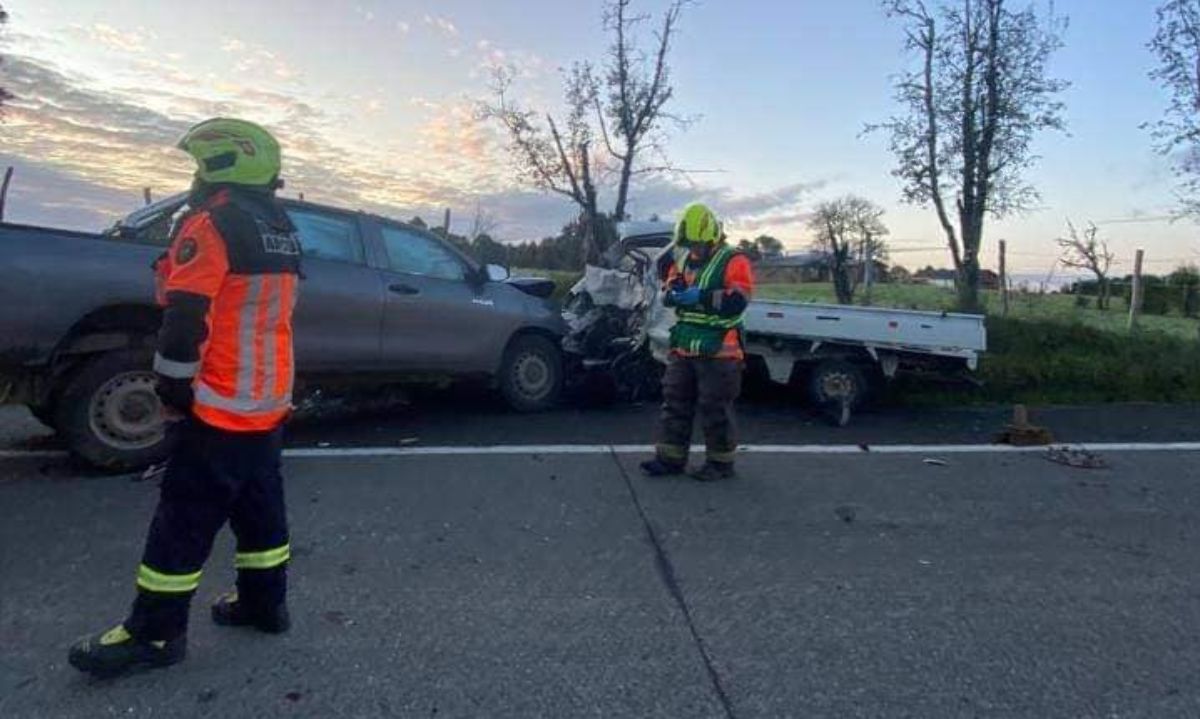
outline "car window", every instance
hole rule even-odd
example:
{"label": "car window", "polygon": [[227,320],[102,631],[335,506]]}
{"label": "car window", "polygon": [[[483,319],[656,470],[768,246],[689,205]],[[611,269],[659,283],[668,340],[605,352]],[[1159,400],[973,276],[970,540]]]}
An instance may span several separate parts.
{"label": "car window", "polygon": [[394,271],[448,280],[463,280],[466,276],[466,269],[462,260],[450,250],[434,239],[414,231],[392,226],[382,226],[381,231],[390,266]]}
{"label": "car window", "polygon": [[310,258],[360,264],[364,264],[364,252],[356,221],[353,217],[322,213],[304,209],[287,209],[288,214],[298,231],[303,255]]}

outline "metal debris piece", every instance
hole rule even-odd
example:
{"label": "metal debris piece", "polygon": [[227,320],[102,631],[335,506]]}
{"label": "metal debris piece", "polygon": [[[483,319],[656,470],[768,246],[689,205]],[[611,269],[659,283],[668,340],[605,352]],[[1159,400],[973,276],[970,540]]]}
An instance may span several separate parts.
{"label": "metal debris piece", "polygon": [[163,462],[161,463],[152,465],[145,470],[136,481],[146,481],[159,480],[165,472],[167,468],[167,462]]}
{"label": "metal debris piece", "polygon": [[1103,469],[1108,467],[1107,462],[1097,454],[1087,449],[1064,447],[1052,447],[1048,449],[1045,458],[1050,461],[1072,467],[1084,469]]}
{"label": "metal debris piece", "polygon": [[923,462],[928,465],[943,467],[948,466],[948,461],[936,458],[924,458]]}

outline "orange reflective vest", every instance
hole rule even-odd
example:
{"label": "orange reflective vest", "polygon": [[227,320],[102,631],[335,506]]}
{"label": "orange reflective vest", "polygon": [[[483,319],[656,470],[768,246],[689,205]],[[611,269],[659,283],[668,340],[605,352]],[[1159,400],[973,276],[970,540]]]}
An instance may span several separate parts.
{"label": "orange reflective vest", "polygon": [[231,431],[269,431],[281,424],[290,413],[294,376],[292,317],[297,297],[300,247],[295,229],[272,194],[226,188],[214,193],[178,220],[168,252],[156,267],[158,301],[165,308],[154,369],[169,378],[191,378],[194,392],[193,415],[211,426]]}
{"label": "orange reflective vest", "polygon": [[701,267],[685,265],[682,269],[673,264],[669,267],[664,286],[669,289],[681,280],[685,287],[699,287],[708,297],[699,308],[675,308],[678,320],[671,333],[671,354],[676,356],[739,360],[744,360],[740,311],[735,315],[723,314],[711,299],[714,294],[727,298],[734,293],[740,294],[747,303],[755,290],[752,265],[747,256],[721,244],[715,254]]}

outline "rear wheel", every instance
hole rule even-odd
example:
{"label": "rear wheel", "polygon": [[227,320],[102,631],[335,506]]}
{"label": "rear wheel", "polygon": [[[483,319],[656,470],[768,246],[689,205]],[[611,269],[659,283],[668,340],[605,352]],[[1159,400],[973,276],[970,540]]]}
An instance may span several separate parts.
{"label": "rear wheel", "polygon": [[530,412],[548,409],[557,403],[562,392],[563,374],[562,356],[558,347],[547,338],[535,335],[524,335],[514,339],[506,352],[498,378],[501,392],[510,406],[519,411]]}
{"label": "rear wheel", "polygon": [[155,376],[151,369],[153,353],[137,350],[122,350],[97,356],[84,364],[66,381],[57,404],[55,425],[73,453],[89,463],[103,469],[126,470],[143,467],[163,459],[166,453],[160,404],[155,391]]}
{"label": "rear wheel", "polygon": [[844,427],[849,421],[851,412],[864,404],[869,391],[869,385],[865,375],[861,369],[852,363],[842,360],[829,359],[821,362],[814,367],[809,377],[808,388],[811,401],[819,407],[831,411],[837,424]]}

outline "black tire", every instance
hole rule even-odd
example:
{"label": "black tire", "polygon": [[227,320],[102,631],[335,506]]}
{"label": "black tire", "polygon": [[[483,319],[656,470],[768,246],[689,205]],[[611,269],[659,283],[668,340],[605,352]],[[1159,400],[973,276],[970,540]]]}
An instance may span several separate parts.
{"label": "black tire", "polygon": [[865,403],[870,391],[870,386],[862,368],[844,360],[828,359],[817,364],[808,376],[808,392],[810,400],[818,407],[828,407],[844,403],[851,410],[857,410]]}
{"label": "black tire", "polygon": [[501,366],[498,381],[501,393],[510,407],[521,412],[533,412],[546,410],[556,405],[561,395],[564,376],[562,354],[557,345],[547,338],[536,335],[521,335],[511,341]]}
{"label": "black tire", "polygon": [[55,417],[56,426],[71,452],[89,464],[105,470],[122,471],[141,468],[165,459],[167,451],[161,420],[161,409],[154,391],[154,376],[151,369],[153,353],[147,350],[122,350],[99,355],[87,361],[67,378],[60,394]]}

